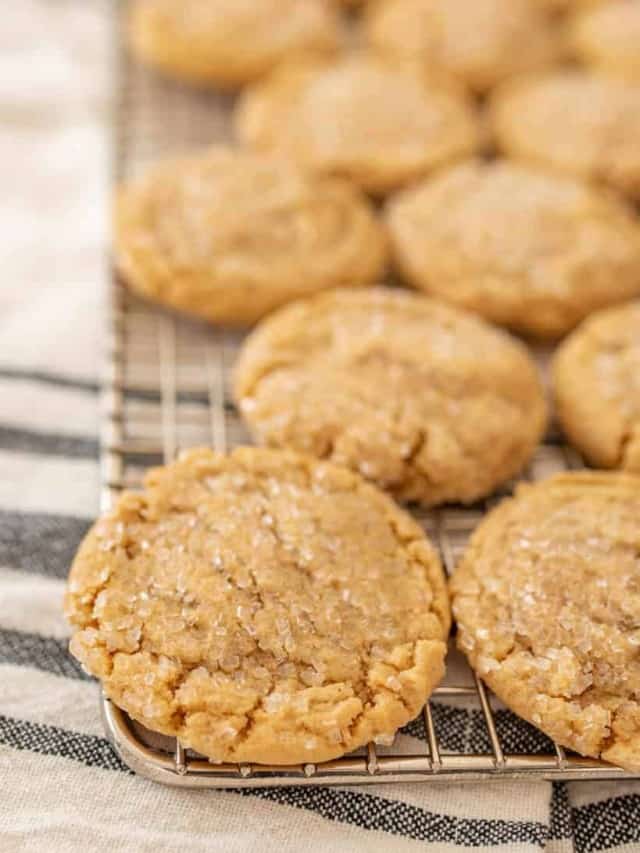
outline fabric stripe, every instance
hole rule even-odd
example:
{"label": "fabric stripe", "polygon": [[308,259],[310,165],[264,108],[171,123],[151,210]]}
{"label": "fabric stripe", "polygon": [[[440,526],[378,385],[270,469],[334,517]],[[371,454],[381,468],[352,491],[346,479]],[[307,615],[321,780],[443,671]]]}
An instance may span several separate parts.
{"label": "fabric stripe", "polygon": [[[16,666],[5,665],[0,667],[0,680],[3,685],[0,712],[10,717],[18,717],[27,721],[56,726],[64,719],[64,729],[100,737],[104,735],[99,713],[97,683],[70,679]],[[503,820],[517,820],[521,818],[546,824],[548,812],[548,786],[543,783],[525,787],[497,781],[491,785],[473,789],[473,797],[469,797],[469,787],[464,785],[415,785],[411,784],[377,785],[366,788],[369,793],[387,800],[401,800],[419,808],[460,817],[482,819],[493,813],[496,800],[500,802],[500,815]],[[405,737],[406,745],[415,751],[416,743]]]}
{"label": "fabric stripe", "polygon": [[640,844],[640,795],[629,795],[610,799],[573,809],[572,813],[575,849],[577,853],[591,853],[608,850],[621,845],[635,845],[630,849],[637,850],[636,844]]}
{"label": "fabric stripe", "polygon": [[640,796],[627,795],[573,809],[573,826],[575,835],[574,840],[576,853],[593,853],[600,850],[606,850],[626,844],[640,844]]}
{"label": "fabric stripe", "polygon": [[71,630],[63,615],[63,600],[65,585],[62,580],[26,574],[17,570],[0,568],[0,628],[22,631],[32,631],[37,634],[66,640]]}
{"label": "fabric stripe", "polygon": [[56,675],[86,680],[90,678],[75,660],[67,651],[67,641],[49,637],[44,637],[37,634],[5,629],[1,629],[0,634],[0,663],[6,663],[34,667]]}
{"label": "fabric stripe", "polygon": [[554,782],[552,788],[552,794],[550,804],[550,816],[549,835],[551,839],[555,840],[571,838],[573,833],[571,808],[566,784]]}
{"label": "fabric stripe", "polygon": [[0,379],[15,380],[24,381],[25,380],[48,385],[52,385],[61,388],[67,388],[94,394],[98,392],[99,388],[99,383],[52,372],[40,370],[25,369],[18,367],[4,366],[0,368]]}
{"label": "fabric stripe", "polygon": [[[95,395],[100,391],[100,383],[41,370],[22,369],[18,367],[0,367],[0,379],[19,381],[26,381],[55,387],[63,389],[69,389]],[[125,399],[153,402],[159,402],[161,397],[159,389],[128,389],[125,394]],[[193,403],[208,406],[209,402],[208,392],[204,391],[178,391],[177,398],[177,403]],[[234,402],[228,397],[224,403],[226,411],[237,412]]]}
{"label": "fabric stripe", "polygon": [[[435,814],[398,801],[394,802],[359,791],[327,788],[293,788],[241,789],[236,792],[241,796],[260,798],[301,809],[312,811],[333,822],[353,824],[363,829],[379,831],[434,843],[457,843],[465,847],[490,846],[528,842],[542,848],[547,836],[547,827],[540,823],[492,820],[475,820]],[[106,739],[67,731],[58,727],[32,723],[0,715],[0,742],[13,748],[68,758],[88,766],[131,773],[116,756]]]}
{"label": "fabric stripe", "polygon": [[[100,284],[104,274],[100,263],[88,263],[87,247],[78,244],[78,222],[72,224],[63,213],[73,208],[83,208],[84,215],[101,213],[96,202],[99,182],[94,174],[79,182],[73,198],[68,192],[49,187],[52,194],[46,216],[30,215],[27,224],[32,227],[37,248],[29,253],[28,243],[12,247],[17,261],[15,272],[20,288],[5,287],[3,292],[2,343],[2,364],[46,372],[51,364],[56,366],[56,372],[76,377],[85,382],[94,383],[98,374],[99,362],[96,342],[101,329],[104,313],[98,303],[104,291]],[[51,150],[66,148],[66,155],[68,159],[76,148],[105,144],[98,130],[79,124],[73,128],[60,128],[52,132]],[[21,136],[26,162],[38,163],[44,183],[52,169],[34,128]],[[63,270],[62,254],[68,254],[67,260],[75,263],[75,268]],[[61,208],[58,212],[52,206]]]}
{"label": "fabric stripe", "polygon": [[90,459],[97,459],[99,447],[97,440],[89,437],[81,437],[36,431],[22,428],[0,425],[0,450],[19,451],[31,453],[62,456],[71,458]]}
{"label": "fabric stripe", "polygon": [[[68,652],[66,641],[15,630],[0,630],[0,662],[29,666],[58,675],[83,679],[90,678]],[[441,748],[459,753],[461,741],[465,738],[467,750],[478,753],[490,753],[490,743],[481,711],[456,709],[434,702],[433,713]],[[507,753],[520,753],[529,751],[529,727],[521,726],[522,722],[508,712],[501,714],[511,717],[508,727],[512,734]],[[402,731],[424,742],[426,738],[424,727],[419,719],[409,724]]]}
{"label": "fabric stripe", "polygon": [[[455,752],[491,753],[491,744],[483,713],[476,709],[454,707],[437,702],[432,702],[432,711],[436,731],[439,741],[445,749]],[[494,713],[496,724],[505,752],[511,754],[527,753],[538,754],[548,754],[553,752],[553,746],[546,736],[507,710],[499,710]],[[422,718],[418,717],[401,730],[405,733],[423,740],[427,740]]]}
{"label": "fabric stripe", "polygon": [[0,564],[20,569],[24,571],[60,578],[66,577],[76,549],[90,527],[91,522],[82,518],[44,513],[31,513],[27,514],[8,511],[0,511]]}
{"label": "fabric stripe", "polygon": [[30,430],[47,433],[59,433],[64,435],[94,438],[97,434],[99,423],[99,407],[96,395],[79,390],[35,383],[25,380],[3,380],[0,375],[0,397],[3,401],[2,410],[2,422],[4,426]]}
{"label": "fabric stripe", "polygon": [[76,516],[90,516],[96,514],[98,506],[99,485],[98,466],[93,460],[27,454],[14,451],[9,452],[0,449],[0,509],[15,512],[55,513]]}
{"label": "fabric stripe", "polygon": [[398,801],[394,802],[386,801],[358,791],[346,791],[327,788],[301,788],[274,788],[255,791],[241,788],[239,792],[244,796],[260,796],[275,802],[285,803],[299,808],[312,809],[328,820],[355,824],[364,829],[382,831],[432,843],[455,843],[464,847],[486,847],[508,844],[527,843],[542,847],[546,840],[548,832],[547,827],[540,823],[503,821],[494,819],[474,820],[430,813]]}
{"label": "fabric stripe", "polygon": [[15,664],[0,664],[0,682],[2,686],[0,697],[0,713],[27,721],[49,725],[59,725],[63,722],[66,729],[82,733],[99,736],[104,735],[99,706],[99,688],[97,682],[70,678]]}
{"label": "fabric stripe", "polygon": [[[366,832],[353,825],[328,822],[312,812],[288,807],[259,798],[242,798],[226,790],[202,791],[167,788],[140,778],[84,766],[65,759],[26,752],[20,753],[0,744],[0,764],[11,769],[11,784],[7,785],[0,800],[0,834],[4,827],[3,853],[25,853],[90,851],[94,853],[176,853],[183,850],[192,853],[299,853],[302,848],[318,853],[345,851],[376,853],[420,853],[426,849],[454,853],[455,846],[439,844],[429,847],[423,842],[377,832]],[[530,845],[504,845],[491,853],[513,853],[532,850]],[[34,779],[37,785],[37,796],[33,795]]]}
{"label": "fabric stripe", "polygon": [[132,773],[116,755],[106,738],[97,737],[68,731],[59,727],[39,724],[0,715],[0,742],[17,749],[69,758],[89,766]]}

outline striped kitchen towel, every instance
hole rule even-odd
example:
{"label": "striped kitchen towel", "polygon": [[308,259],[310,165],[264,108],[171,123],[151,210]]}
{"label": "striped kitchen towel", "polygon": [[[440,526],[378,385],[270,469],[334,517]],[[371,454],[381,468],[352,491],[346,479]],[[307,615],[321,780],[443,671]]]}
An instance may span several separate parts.
{"label": "striped kitchen towel", "polygon": [[[113,11],[108,0],[6,0],[0,34],[0,184],[3,190],[0,340],[0,851],[62,853],[73,851],[284,851],[396,851],[465,849],[574,851],[640,850],[640,785],[600,784],[382,785],[358,788],[302,788],[207,792],[172,790],[135,777],[118,759],[104,737],[98,713],[98,688],[67,654],[68,629],[60,613],[64,581],[73,552],[97,510],[98,353],[106,277],[104,267],[108,202],[108,132],[111,73],[110,29]],[[434,710],[445,747],[486,749],[477,712],[441,705]],[[537,749],[537,735],[504,715],[504,731],[514,750]],[[401,735],[408,745],[425,735],[416,723]]]}

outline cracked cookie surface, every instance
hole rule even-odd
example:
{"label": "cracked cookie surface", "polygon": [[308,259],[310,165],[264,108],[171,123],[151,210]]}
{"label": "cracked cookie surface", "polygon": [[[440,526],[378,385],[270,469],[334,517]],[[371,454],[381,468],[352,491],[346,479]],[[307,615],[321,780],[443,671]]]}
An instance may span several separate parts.
{"label": "cracked cookie surface", "polygon": [[109,698],[148,728],[177,737],[212,760],[287,764],[332,759],[379,737],[384,740],[415,716],[443,674],[449,619],[447,589],[439,559],[418,524],[382,493],[351,472],[296,453],[241,447],[226,456],[206,449],[190,451],[170,466],[150,470],[142,493],[124,493],[111,513],[98,520],[82,543],[71,570],[65,607],[75,629],[70,650],[101,683]]}
{"label": "cracked cookie surface", "polygon": [[416,66],[362,53],[357,53],[329,61],[311,60],[288,63],[245,92],[239,102],[234,118],[238,137],[255,149],[279,151],[315,171],[347,177],[372,194],[383,195],[444,164],[469,154],[478,148],[480,135],[477,116],[461,90],[447,82],[430,78]]}
{"label": "cracked cookie surface", "polygon": [[546,406],[535,366],[523,346],[505,333],[464,312],[411,292],[379,288],[330,292],[290,305],[265,320],[246,340],[235,369],[234,396],[255,437],[270,445],[292,447],[356,470],[403,500],[432,505],[449,501],[470,502],[491,492],[497,485],[517,473],[531,455],[545,427]]}
{"label": "cracked cookie surface", "polygon": [[506,154],[558,169],[564,172],[606,184],[635,199],[640,199],[640,84],[608,76],[592,74],[586,71],[568,69],[539,75],[533,75],[504,83],[495,91],[490,104],[490,119],[498,145]]}
{"label": "cracked cookie surface", "polygon": [[565,333],[593,310],[640,294],[640,225],[633,211],[611,193],[559,174],[512,161],[467,161],[395,196],[388,204],[387,219],[396,265],[413,286],[526,334],[554,337]]}
{"label": "cracked cookie surface", "polygon": [[353,186],[344,180],[311,176],[275,157],[236,151],[220,145],[180,160],[166,161],[139,180],[124,186],[116,198],[114,236],[117,266],[130,287],[145,296],[210,321],[242,326],[250,324],[275,308],[295,298],[320,290],[347,284],[355,286],[373,282],[384,269],[387,253],[385,234],[366,198]]}
{"label": "cracked cookie surface", "polygon": [[169,76],[201,86],[238,87],[261,76],[289,55],[300,51],[326,53],[336,51],[342,39],[339,17],[326,0],[219,0],[134,0],[128,19],[128,36],[131,49],[138,58]]}
{"label": "cracked cookie surface", "polygon": [[640,480],[631,474],[587,471],[557,475],[534,485],[520,485],[514,498],[505,501],[479,525],[451,582],[454,615],[458,628],[458,643],[479,675],[506,705],[564,746],[636,771],[640,770]]}
{"label": "cracked cookie surface", "polygon": [[552,378],[558,418],[569,439],[593,465],[606,468],[619,468],[640,473],[640,300],[593,314],[558,348],[552,364]]}
{"label": "cracked cookie surface", "polygon": [[367,36],[372,46],[391,55],[418,60],[427,70],[449,73],[462,84],[476,92],[486,92],[502,80],[514,74],[541,69],[551,64],[558,54],[559,45],[551,22],[539,3],[534,0],[474,0],[473,4],[465,0],[449,0],[445,4],[439,0],[380,0],[368,7]]}

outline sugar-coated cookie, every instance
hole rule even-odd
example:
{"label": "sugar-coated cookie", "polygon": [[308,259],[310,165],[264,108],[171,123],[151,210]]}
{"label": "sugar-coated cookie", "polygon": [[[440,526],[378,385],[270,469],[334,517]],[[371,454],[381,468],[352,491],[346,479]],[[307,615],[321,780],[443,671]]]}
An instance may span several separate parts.
{"label": "sugar-coated cookie", "polygon": [[492,99],[491,119],[497,144],[505,153],[611,186],[635,199],[640,198],[640,82],[634,83],[610,76],[569,69],[507,82],[497,89]]}
{"label": "sugar-coated cookie", "polygon": [[197,85],[234,88],[255,80],[288,56],[301,52],[331,53],[338,48],[342,37],[339,16],[327,0],[192,0],[134,0],[128,19],[128,36],[132,51],[140,60],[175,78]]}
{"label": "sugar-coated cookie", "polygon": [[185,158],[164,163],[144,177],[122,188],[116,200],[114,237],[117,266],[129,286],[151,299],[211,321],[240,326],[250,324],[268,312],[290,300],[322,289],[344,285],[363,285],[373,282],[384,270],[387,255],[385,234],[368,202],[354,186],[344,180],[313,176],[278,158],[218,147]]}
{"label": "sugar-coated cookie", "polygon": [[450,74],[471,90],[481,93],[488,91],[497,83],[514,74],[543,69],[558,57],[560,44],[554,25],[545,11],[535,0],[446,0],[379,0],[368,7],[367,34],[369,42],[373,47],[391,55],[417,60],[428,70],[434,70]]}
{"label": "sugar-coated cookie", "polygon": [[297,454],[242,447],[225,456],[205,449],[190,451],[173,464],[148,472],[142,493],[124,493],[112,511],[95,524],[80,547],[70,574],[65,610],[74,627],[71,650],[89,672],[99,678],[107,696],[147,728],[172,736],[216,762],[302,763],[333,759],[379,737],[385,740],[415,717],[443,674],[449,619],[447,589],[439,559],[419,525],[383,494],[351,472]]}
{"label": "sugar-coated cookie", "polygon": [[640,568],[637,557],[640,550],[640,478],[629,474],[587,471],[561,474],[532,485],[519,485],[516,496],[501,503],[478,526],[451,583],[458,642],[475,670],[506,705],[558,742],[584,755],[600,758],[637,772],[640,768]]}
{"label": "sugar-coated cookie", "polygon": [[393,197],[388,204],[387,218],[396,266],[410,284],[428,293],[474,311],[492,321],[526,334],[553,338],[566,332],[593,310],[640,294],[640,221],[621,199],[579,180],[528,164],[498,160],[493,162],[469,161],[450,168]]}
{"label": "sugar-coated cookie", "polygon": [[255,437],[267,444],[300,449],[356,470],[403,500],[419,502],[427,506],[450,501],[471,502],[486,495],[523,468],[544,431],[546,406],[537,371],[525,348],[511,337],[470,314],[412,292],[379,288],[330,292],[292,304],[266,319],[246,340],[235,369],[234,396]]}
{"label": "sugar-coated cookie", "polygon": [[553,384],[558,418],[569,439],[594,466],[609,468],[621,468],[640,473],[640,300],[599,312],[587,318],[557,350],[552,365]]}
{"label": "sugar-coated cookie", "polygon": [[577,57],[598,70],[615,74],[625,78],[640,81],[640,4],[634,0],[619,0],[586,11],[576,17],[570,27],[570,46]]}
{"label": "sugar-coated cookie", "polygon": [[285,65],[243,94],[236,112],[235,123],[239,140],[257,149],[282,151],[289,157],[319,172],[349,177],[372,194],[382,195],[444,164],[473,152],[479,146],[480,134],[477,117],[461,91],[447,80],[429,78],[419,67],[365,54],[354,54],[330,61],[308,60]]}

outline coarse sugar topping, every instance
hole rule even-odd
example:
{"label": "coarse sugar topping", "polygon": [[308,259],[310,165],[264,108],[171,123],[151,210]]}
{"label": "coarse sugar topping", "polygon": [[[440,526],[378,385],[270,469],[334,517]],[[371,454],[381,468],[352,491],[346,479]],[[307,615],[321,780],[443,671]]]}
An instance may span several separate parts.
{"label": "coarse sugar topping", "polygon": [[505,703],[561,743],[587,755],[599,756],[626,767],[640,768],[640,504],[640,479],[632,475],[595,472],[561,474],[538,484],[521,487],[514,498],[504,502],[479,527],[451,583],[459,644],[476,670]]}
{"label": "coarse sugar topping", "polygon": [[244,447],[227,456],[206,450],[189,452],[174,464],[149,472],[144,493],[123,495],[113,512],[97,522],[83,543],[72,568],[66,603],[67,614],[76,628],[70,649],[89,671],[101,679],[107,695],[147,727],[178,737],[213,760],[289,763],[333,758],[379,735],[389,735],[415,715],[442,674],[449,617],[445,585],[439,561],[419,526],[382,494],[350,472],[296,454]]}

